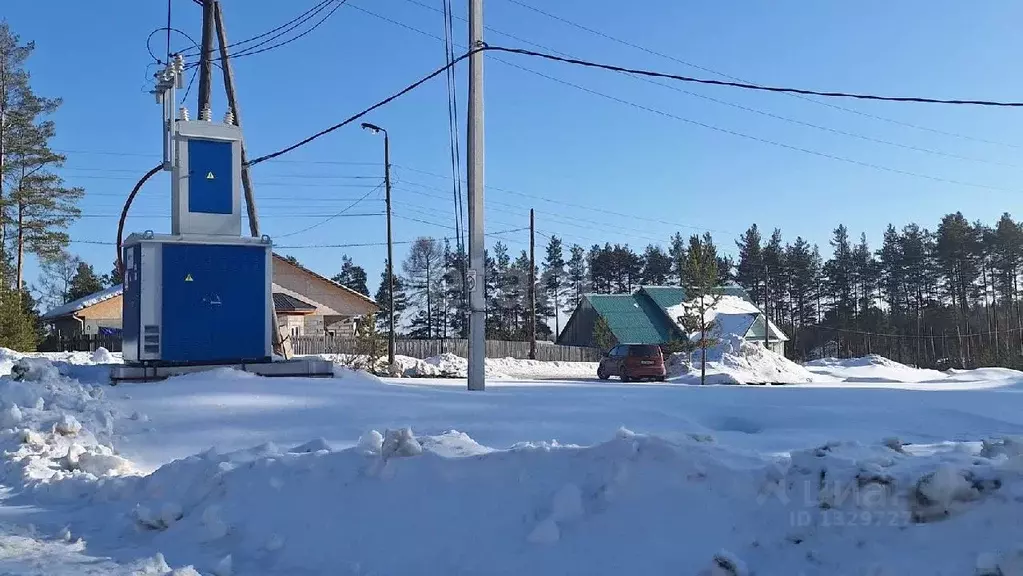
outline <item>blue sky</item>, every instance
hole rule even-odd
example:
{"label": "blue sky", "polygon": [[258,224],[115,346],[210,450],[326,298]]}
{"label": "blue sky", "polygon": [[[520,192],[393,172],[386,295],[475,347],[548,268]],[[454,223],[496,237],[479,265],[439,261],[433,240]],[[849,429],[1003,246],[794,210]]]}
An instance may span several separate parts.
{"label": "blue sky", "polygon": [[[780,226],[787,242],[799,235],[826,248],[831,230],[841,222],[876,245],[886,224],[916,222],[933,229],[942,214],[961,209],[968,218],[992,222],[1005,210],[1020,215],[1023,110],[827,100],[825,106],[805,98],[666,82],[671,88],[617,74],[516,56],[488,54],[486,61],[487,230],[493,232],[527,226],[529,207],[537,209],[537,228],[571,243],[622,242],[641,250],[647,243],[664,243],[672,233],[712,230],[720,248],[734,253],[734,239],[754,221],[765,230]],[[1021,100],[1023,81],[1018,74],[1023,4],[1003,0],[981,3],[872,0],[858,3],[780,1],[753,3],[652,0],[634,6],[605,0],[523,0],[566,19],[672,58],[665,58],[573,27],[505,0],[485,0],[488,43],[529,47],[500,31],[578,57],[697,76],[720,77],[682,63],[766,84],[904,95]],[[166,4],[123,0],[99,4],[67,1],[53,2],[45,19],[30,2],[7,2],[2,15],[23,38],[38,43],[30,67],[38,93],[64,97],[54,147],[67,152],[66,181],[87,188],[83,218],[72,227],[73,250],[105,273],[114,257],[113,243],[119,209],[132,184],[160,158],[159,109],[147,92],[154,67],[144,45],[148,33],[166,22]],[[440,0],[350,0],[319,29],[284,48],[235,62],[249,154],[255,156],[286,146],[394,92],[443,62],[443,43],[395,23],[443,37],[442,15],[421,5],[440,7]],[[263,230],[309,267],[329,276],[337,270],[343,251],[367,268],[375,291],[385,252],[384,247],[325,248],[321,245],[376,243],[384,240],[382,192],[373,190],[382,172],[380,139],[351,126],[253,170]],[[452,206],[444,76],[365,118],[391,132],[394,172],[395,240],[452,235]],[[222,0],[230,40],[236,41],[270,29],[312,6],[315,1]],[[142,190],[126,231],[169,231],[169,178],[162,172]],[[189,0],[173,0],[173,24],[199,39],[200,9]],[[369,215],[339,218],[300,233],[369,192],[369,198],[349,212]],[[528,247],[527,233],[519,231],[500,236],[515,251]],[[226,106],[217,70],[214,87],[214,114],[220,118]],[[458,70],[461,113],[465,104],[465,67]],[[465,23],[456,21],[456,40],[465,44]],[[158,55],[167,49],[162,33],[152,43]],[[174,35],[173,48],[186,50],[189,41]],[[466,15],[466,5],[455,0],[456,15]],[[195,87],[187,100],[194,114]]]}

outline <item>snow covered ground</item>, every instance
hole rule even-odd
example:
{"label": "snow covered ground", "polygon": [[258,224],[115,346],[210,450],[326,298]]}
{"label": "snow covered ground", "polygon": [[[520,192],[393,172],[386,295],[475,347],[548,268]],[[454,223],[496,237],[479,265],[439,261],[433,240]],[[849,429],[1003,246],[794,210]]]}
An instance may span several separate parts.
{"label": "snow covered ground", "polygon": [[573,380],[493,379],[484,393],[468,393],[459,379],[384,379],[340,369],[335,379],[265,379],[225,370],[153,383],[106,386],[105,370],[86,353],[25,361],[0,350],[0,373],[13,371],[25,380],[0,379],[0,574],[166,574],[241,575],[566,574],[845,575],[1020,575],[1023,565],[1023,373],[997,369],[929,374],[875,359],[819,362],[810,367],[813,383],[782,387],[631,385]]}

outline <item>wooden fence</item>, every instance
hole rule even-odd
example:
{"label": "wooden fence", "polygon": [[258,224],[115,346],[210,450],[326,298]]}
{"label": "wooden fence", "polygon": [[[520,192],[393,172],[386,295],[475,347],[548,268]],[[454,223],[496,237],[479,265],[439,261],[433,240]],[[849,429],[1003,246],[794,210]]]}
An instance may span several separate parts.
{"label": "wooden fence", "polygon": [[[396,341],[396,354],[421,359],[448,353],[463,357],[468,357],[468,339],[447,339],[419,340],[403,339]],[[349,338],[322,336],[290,336],[295,354],[354,354],[356,349],[356,340]],[[561,361],[592,362],[599,361],[601,357],[600,351],[592,348],[557,345],[538,341],[536,359],[547,361]],[[485,356],[489,358],[508,358],[527,359],[529,355],[530,342],[486,340]]]}
{"label": "wooden fence", "polygon": [[83,334],[74,336],[48,336],[38,345],[38,352],[70,352],[77,351],[92,352],[101,347],[111,352],[122,352],[122,339],[120,335],[95,335]]}

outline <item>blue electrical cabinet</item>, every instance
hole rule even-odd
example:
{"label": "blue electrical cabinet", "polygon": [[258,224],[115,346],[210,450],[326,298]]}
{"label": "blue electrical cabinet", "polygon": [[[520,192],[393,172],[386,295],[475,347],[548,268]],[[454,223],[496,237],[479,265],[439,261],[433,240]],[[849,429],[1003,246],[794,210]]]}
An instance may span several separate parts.
{"label": "blue electrical cabinet", "polygon": [[241,363],[271,361],[272,312],[271,283],[272,264],[271,246],[268,240],[249,238],[204,238],[193,236],[164,236],[149,234],[143,236],[133,235],[125,242],[123,258],[125,263],[124,316],[124,358],[126,362],[172,365]]}
{"label": "blue electrical cabinet", "polygon": [[234,209],[233,156],[234,142],[195,138],[187,141],[189,163],[188,170],[188,213],[197,213],[231,215]]}

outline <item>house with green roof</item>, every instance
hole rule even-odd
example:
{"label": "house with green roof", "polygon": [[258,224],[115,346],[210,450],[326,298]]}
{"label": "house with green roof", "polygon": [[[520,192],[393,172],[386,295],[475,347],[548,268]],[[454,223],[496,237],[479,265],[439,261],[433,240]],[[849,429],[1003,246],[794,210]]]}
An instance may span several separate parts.
{"label": "house with green roof", "polygon": [[[685,289],[675,286],[641,286],[632,294],[585,294],[557,339],[557,344],[596,347],[594,331],[598,318],[603,318],[617,343],[644,344],[663,344],[695,337],[685,333],[678,321],[682,306],[687,301]],[[769,331],[768,346],[775,352],[784,353],[784,343],[789,339],[774,323],[767,320],[745,290],[738,286],[730,285],[718,288],[722,297],[714,308],[708,312],[708,319],[713,318],[718,339],[733,334],[762,345],[765,339],[765,331]]]}

